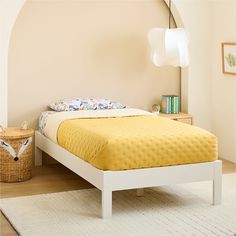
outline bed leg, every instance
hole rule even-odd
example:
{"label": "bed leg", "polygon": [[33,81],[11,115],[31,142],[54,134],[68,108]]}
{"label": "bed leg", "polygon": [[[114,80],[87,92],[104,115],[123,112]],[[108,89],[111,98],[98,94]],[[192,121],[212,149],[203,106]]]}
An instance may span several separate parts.
{"label": "bed leg", "polygon": [[214,172],[213,187],[213,205],[216,205],[221,204],[222,196],[222,161],[219,160],[215,162]]}
{"label": "bed leg", "polygon": [[103,219],[107,218],[111,218],[112,214],[112,191],[108,190],[102,190],[102,217]]}
{"label": "bed leg", "polygon": [[140,188],[138,189],[137,190],[136,194],[139,198],[140,197],[144,195],[144,188]]}
{"label": "bed leg", "polygon": [[42,150],[35,145],[35,166],[42,166]]}

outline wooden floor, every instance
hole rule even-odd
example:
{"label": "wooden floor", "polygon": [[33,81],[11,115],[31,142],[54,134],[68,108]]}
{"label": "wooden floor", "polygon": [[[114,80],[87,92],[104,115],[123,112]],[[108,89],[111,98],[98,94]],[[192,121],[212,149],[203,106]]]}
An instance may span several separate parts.
{"label": "wooden floor", "polygon": [[[53,165],[47,165],[42,167],[38,167],[34,168],[33,173],[33,178],[29,181],[18,183],[1,183],[0,188],[0,198],[14,197],[21,196],[38,194],[65,191],[83,189],[93,187],[89,183],[63,166],[59,164]],[[2,214],[0,212],[0,236],[13,236],[17,235],[16,231],[13,228]],[[236,164],[223,160],[223,172],[224,174],[236,172]]]}

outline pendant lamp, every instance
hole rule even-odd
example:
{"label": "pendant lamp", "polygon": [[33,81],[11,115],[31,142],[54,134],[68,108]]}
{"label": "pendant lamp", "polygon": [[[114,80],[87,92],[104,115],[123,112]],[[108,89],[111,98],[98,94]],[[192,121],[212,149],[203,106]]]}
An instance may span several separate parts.
{"label": "pendant lamp", "polygon": [[167,65],[179,67],[185,67],[189,65],[189,54],[188,45],[189,43],[188,34],[185,29],[181,28],[171,28],[170,20],[171,18],[171,0],[169,0],[169,28],[153,28],[149,31],[148,36],[149,43],[151,47],[152,52],[151,57],[152,62],[157,66],[165,66]]}

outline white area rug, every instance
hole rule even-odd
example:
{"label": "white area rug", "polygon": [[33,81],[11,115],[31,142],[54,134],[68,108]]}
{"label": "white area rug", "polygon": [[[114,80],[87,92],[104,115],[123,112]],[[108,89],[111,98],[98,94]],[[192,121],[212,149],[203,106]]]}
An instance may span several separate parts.
{"label": "white area rug", "polygon": [[236,174],[228,174],[223,176],[223,201],[222,205],[212,206],[212,183],[208,182],[194,183],[174,186],[145,189],[145,193],[144,197],[136,197],[136,190],[113,192],[113,216],[111,219],[103,220],[99,218],[100,214],[100,191],[95,189],[72,191],[59,193],[36,195],[32,196],[2,199],[0,205],[2,210],[19,233],[24,236],[45,236],[49,235],[54,236],[67,235],[86,236],[107,235],[111,236],[116,235],[174,235],[194,235],[198,236],[203,235],[234,235],[236,232]]}

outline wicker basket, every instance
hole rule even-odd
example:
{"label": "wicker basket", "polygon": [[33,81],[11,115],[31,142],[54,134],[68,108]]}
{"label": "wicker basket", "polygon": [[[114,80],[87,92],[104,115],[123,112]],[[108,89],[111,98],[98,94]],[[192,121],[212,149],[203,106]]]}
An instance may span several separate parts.
{"label": "wicker basket", "polygon": [[0,182],[18,182],[27,180],[32,177],[32,138],[34,131],[31,129],[26,130],[22,130],[19,128],[6,128],[4,131],[0,133]]}

